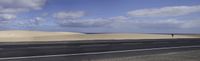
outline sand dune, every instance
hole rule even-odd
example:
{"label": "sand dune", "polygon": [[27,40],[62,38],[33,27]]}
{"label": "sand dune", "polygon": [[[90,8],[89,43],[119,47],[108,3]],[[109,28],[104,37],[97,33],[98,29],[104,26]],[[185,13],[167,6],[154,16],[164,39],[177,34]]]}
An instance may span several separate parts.
{"label": "sand dune", "polygon": [[[64,40],[114,40],[129,39],[169,39],[182,38],[200,38],[200,37],[193,36],[183,35],[176,35],[172,38],[172,36],[170,35],[153,34],[83,34],[81,35],[70,35],[66,36],[62,35],[58,36],[48,36],[48,40],[51,41],[51,40],[53,41],[57,39]],[[42,37],[37,39],[42,39],[47,40],[47,39],[46,37]]]}
{"label": "sand dune", "polygon": [[17,37],[36,37],[45,36],[58,35],[68,35],[81,34],[81,33],[67,32],[49,32],[35,31],[22,31],[18,30],[12,31],[13,30],[9,31],[0,31],[0,38],[5,37],[10,37],[8,38]]}
{"label": "sand dune", "polygon": [[[123,39],[174,39],[170,36],[172,35],[156,34],[123,34],[125,33],[117,34],[87,34],[71,32],[50,32],[34,31],[22,31],[16,30],[18,31],[0,31],[0,42],[29,42],[46,41],[67,41],[84,40],[106,40]],[[175,35],[174,38],[200,38],[199,36],[183,35]]]}

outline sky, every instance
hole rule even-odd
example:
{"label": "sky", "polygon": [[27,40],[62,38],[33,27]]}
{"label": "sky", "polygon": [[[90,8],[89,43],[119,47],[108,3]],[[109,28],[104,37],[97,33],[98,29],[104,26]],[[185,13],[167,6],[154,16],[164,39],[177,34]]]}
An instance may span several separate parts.
{"label": "sky", "polygon": [[121,33],[200,33],[200,0],[0,0],[0,30],[19,30],[54,31],[59,31],[74,32],[97,33],[116,33],[114,32]]}

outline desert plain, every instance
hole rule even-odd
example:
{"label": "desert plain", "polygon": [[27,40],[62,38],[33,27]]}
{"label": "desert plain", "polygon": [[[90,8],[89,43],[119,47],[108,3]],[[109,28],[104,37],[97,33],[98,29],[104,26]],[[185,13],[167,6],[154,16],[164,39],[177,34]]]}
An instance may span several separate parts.
{"label": "desert plain", "polygon": [[46,41],[75,41],[80,40],[78,41],[83,40],[113,40],[130,39],[169,39],[186,38],[200,38],[200,35],[194,35],[190,34],[186,35],[181,35],[175,34],[173,38],[171,35],[172,34],[151,34],[135,33],[113,33],[97,34],[87,34],[75,32],[54,32],[38,31],[32,31],[16,30],[8,30],[6,31],[0,31],[0,42],[29,42]]}

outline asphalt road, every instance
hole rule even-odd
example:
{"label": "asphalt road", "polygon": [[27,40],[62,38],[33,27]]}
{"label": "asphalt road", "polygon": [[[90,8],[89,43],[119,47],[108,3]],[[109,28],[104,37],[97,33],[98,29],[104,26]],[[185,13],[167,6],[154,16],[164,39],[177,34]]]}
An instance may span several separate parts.
{"label": "asphalt road", "polygon": [[113,40],[93,41],[87,41],[81,42],[83,41],[77,42],[58,42],[54,43],[52,42],[48,43],[42,42],[44,43],[10,43],[12,44],[6,43],[1,43],[0,46],[0,61],[28,61],[26,60],[31,61],[57,61],[55,60],[63,61],[67,60],[74,61],[88,60],[92,58],[93,59],[98,59],[112,57],[125,57],[133,55],[137,55],[154,54],[170,52],[179,51],[183,51],[200,49],[200,39],[159,39],[151,40],[153,39],[149,40]]}

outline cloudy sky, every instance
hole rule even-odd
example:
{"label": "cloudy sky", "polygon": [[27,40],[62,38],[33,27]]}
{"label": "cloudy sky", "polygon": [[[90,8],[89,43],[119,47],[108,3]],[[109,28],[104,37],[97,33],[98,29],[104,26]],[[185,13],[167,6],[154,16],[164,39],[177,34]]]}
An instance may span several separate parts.
{"label": "cloudy sky", "polygon": [[61,31],[84,32],[99,33],[110,32],[122,32],[145,33],[200,33],[200,0],[0,0],[0,30],[28,30],[51,31]]}

